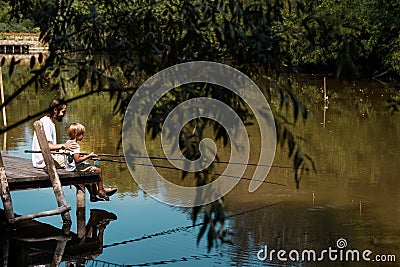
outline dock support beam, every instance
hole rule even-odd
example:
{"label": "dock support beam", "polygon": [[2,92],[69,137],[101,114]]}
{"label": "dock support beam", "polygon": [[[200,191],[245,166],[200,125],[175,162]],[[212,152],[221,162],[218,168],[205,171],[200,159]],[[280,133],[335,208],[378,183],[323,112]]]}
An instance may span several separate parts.
{"label": "dock support beam", "polygon": [[3,160],[0,151],[0,192],[5,212],[7,219],[9,222],[14,219],[15,215],[14,214],[11,196],[10,193],[8,183],[6,176]]}
{"label": "dock support beam", "polygon": [[20,221],[28,220],[37,218],[42,217],[60,214],[63,214],[71,210],[71,206],[69,205],[65,205],[67,206],[62,206],[52,210],[48,211],[38,212],[31,214],[21,216],[13,218],[14,219],[9,220],[11,224],[12,223],[16,223]]}
{"label": "dock support beam", "polygon": [[81,239],[85,236],[86,232],[86,225],[85,204],[85,185],[83,184],[78,184],[80,185],[76,185],[76,205],[77,211],[76,209],[77,225],[77,234],[79,239]]}
{"label": "dock support beam", "polygon": [[[41,121],[35,121],[34,126],[35,130],[42,153],[48,172],[53,188],[54,193],[57,201],[58,207],[68,206],[62,188],[57,171],[56,170],[53,158],[51,154],[47,139],[46,140],[44,129]],[[67,211],[61,214],[64,224],[71,224],[71,219],[69,211]]]}

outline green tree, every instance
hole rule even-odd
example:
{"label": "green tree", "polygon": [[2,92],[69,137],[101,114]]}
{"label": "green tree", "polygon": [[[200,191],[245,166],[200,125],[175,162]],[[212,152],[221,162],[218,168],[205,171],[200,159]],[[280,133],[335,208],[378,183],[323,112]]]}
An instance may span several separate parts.
{"label": "green tree", "polygon": [[396,1],[377,0],[339,1],[324,1],[316,0],[305,3],[305,12],[300,15],[291,15],[287,16],[286,26],[294,32],[288,55],[287,60],[302,71],[313,66],[315,70],[322,66],[325,71],[332,72],[336,71],[337,76],[341,78],[353,78],[361,75],[368,78],[388,70],[399,75],[399,63],[398,56],[399,52],[400,4]]}
{"label": "green tree", "polygon": [[0,33],[9,32],[13,33],[14,32],[35,32],[35,29],[33,27],[33,21],[28,18],[22,18],[24,19],[12,17],[9,13],[11,11],[11,7],[9,3],[6,1],[0,1]]}

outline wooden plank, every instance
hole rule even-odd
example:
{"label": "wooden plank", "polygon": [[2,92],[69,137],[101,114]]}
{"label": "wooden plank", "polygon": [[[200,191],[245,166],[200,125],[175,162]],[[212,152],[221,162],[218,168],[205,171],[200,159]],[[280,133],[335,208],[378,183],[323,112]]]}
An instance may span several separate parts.
{"label": "wooden plank", "polygon": [[[26,180],[14,179],[11,183],[9,179],[9,187],[11,191],[20,190],[43,188],[53,187],[52,186],[51,182],[48,177],[47,180],[39,179],[30,179]],[[96,175],[97,176],[81,177],[68,177],[60,178],[61,184],[64,186],[80,184],[84,184],[95,183],[99,181],[99,177]]]}
{"label": "wooden plank", "polygon": [[21,221],[28,220],[36,218],[54,215],[60,214],[64,214],[71,210],[71,206],[69,205],[65,205],[52,210],[39,212],[21,216],[17,217],[14,218],[10,220],[10,223],[16,223]]}
{"label": "wooden plank", "polygon": [[[65,206],[67,205],[66,201],[59,178],[58,174],[55,167],[52,155],[51,155],[49,146],[45,134],[42,123],[41,121],[34,121],[34,127],[43,156],[49,175],[51,182],[53,186],[53,190],[59,207]],[[62,217],[64,224],[71,224],[71,220],[69,212],[64,212],[66,213],[62,213]]]}
{"label": "wooden plank", "polygon": [[[34,168],[32,164],[30,159],[8,156],[4,156],[3,158],[6,171],[6,174],[10,190],[17,190],[35,188],[52,187],[49,177],[48,173],[43,169]],[[67,185],[86,184],[90,183],[99,182],[99,173],[81,172],[69,172],[62,169],[57,170],[59,177],[60,181],[62,185]]]}
{"label": "wooden plank", "polygon": [[66,240],[68,241],[72,239],[72,237],[59,234],[60,235],[55,235],[53,236],[51,235],[43,237],[21,237],[17,236],[12,238],[15,240],[26,242],[42,242],[54,240],[58,241],[62,241]]}
{"label": "wooden plank", "polygon": [[6,214],[7,220],[10,222],[15,217],[13,209],[12,201],[10,193],[7,179],[4,166],[3,160],[0,151],[0,191],[1,197]]}
{"label": "wooden plank", "polygon": [[[5,166],[5,171],[9,188],[10,191],[52,187],[52,185],[48,174],[45,169],[40,169],[32,167],[31,159],[22,158],[10,156],[4,156],[3,161]],[[70,172],[59,168],[57,171],[62,186],[85,184],[95,183],[99,182],[99,173],[93,172]]]}

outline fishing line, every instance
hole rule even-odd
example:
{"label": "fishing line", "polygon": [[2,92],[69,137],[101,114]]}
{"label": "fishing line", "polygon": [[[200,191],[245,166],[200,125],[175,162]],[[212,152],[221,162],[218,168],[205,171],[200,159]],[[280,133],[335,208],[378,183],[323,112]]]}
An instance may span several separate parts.
{"label": "fishing line", "polygon": [[[195,260],[209,259],[216,258],[220,258],[224,256],[224,255],[221,251],[220,253],[212,254],[207,254],[193,255],[185,257],[176,258],[165,260],[156,261],[132,264],[127,264],[119,265],[112,263],[111,262],[112,266],[130,267],[145,266],[150,266],[163,265],[171,263],[187,262]],[[272,263],[268,263],[270,267],[271,266],[290,266],[288,265],[276,264]],[[109,264],[108,262],[100,261],[98,263]],[[91,261],[96,262],[96,267],[97,265],[97,260],[93,260]],[[95,266],[93,264],[93,262],[91,266]]]}
{"label": "fishing line", "polygon": [[[273,182],[245,177],[236,176],[223,174],[215,173],[214,176],[221,176],[231,178],[242,179],[244,180],[255,181],[270,184],[278,185],[283,186],[288,186],[285,184],[280,183],[276,182]],[[160,165],[149,164],[143,163],[133,163],[136,165],[150,167],[162,168],[166,169],[177,170],[181,171],[181,169],[175,167]],[[95,166],[99,166],[96,162],[97,161],[115,162],[118,163],[126,163],[125,161],[108,159],[97,158],[93,158],[91,159],[95,161]],[[207,174],[213,174],[208,172],[207,172]]]}
{"label": "fishing line", "polygon": [[[86,264],[86,265],[91,264],[91,266],[98,266],[98,264],[102,264],[102,266],[151,266],[171,263],[182,262],[187,262],[190,260],[195,260],[210,259],[214,257],[219,257],[224,255],[221,253],[214,254],[208,254],[192,255],[185,257],[176,258],[151,262],[140,263],[132,264],[123,264],[115,263],[107,261],[94,259],[89,259],[85,257],[80,256],[73,256],[66,254],[63,255],[66,261],[76,261],[80,260]],[[133,239],[120,242],[117,242],[106,245],[103,245],[103,249],[117,246],[153,238],[187,230],[195,227],[203,225],[205,223],[197,223],[197,224],[188,226],[178,227],[168,230],[148,235],[146,234],[138,238]],[[280,204],[281,202],[277,202],[268,205],[259,207],[252,209],[236,213],[226,216],[226,218],[231,218],[237,216],[243,215],[252,212],[260,210]],[[47,250],[36,248],[30,248],[34,251],[37,251],[50,254],[51,256],[55,252]]]}
{"label": "fishing line", "polygon": [[[226,177],[246,180],[251,181],[255,181],[270,184],[278,185],[283,186],[288,186],[285,184],[256,179],[246,177],[242,177],[230,175],[216,173],[212,175]],[[133,164],[141,166],[161,168],[166,169],[177,170],[181,170],[181,169],[174,167],[162,165],[151,164],[139,163],[136,162]],[[99,166],[99,161],[111,162],[118,163],[122,163],[126,164],[125,160],[108,159],[100,158],[93,158],[90,160],[94,160],[97,167]],[[117,157],[121,157],[124,155],[108,154],[97,154],[95,155],[101,156],[101,155],[105,156],[109,156],[112,155]],[[231,163],[233,164],[237,164],[257,166],[268,166],[266,165],[249,164],[241,163]],[[25,153],[41,153],[41,151],[39,151],[25,150]],[[68,152],[53,152],[51,153],[70,155],[70,153]],[[286,166],[269,166],[271,167],[288,168],[293,169],[292,167]],[[153,158],[158,159],[169,160],[166,158],[158,157],[154,157]],[[133,158],[148,158],[150,157],[138,156],[136,157]],[[216,161],[216,163],[225,163],[229,164],[229,162],[222,162]],[[88,155],[88,153],[79,153],[82,155]],[[181,159],[174,159],[177,160],[183,160]],[[213,174],[211,173],[206,173],[209,174]]]}
{"label": "fishing line", "polygon": [[86,267],[87,266],[100,266],[108,266],[123,267],[144,266],[151,266],[169,264],[167,263],[187,262],[191,260],[195,260],[210,259],[214,257],[220,257],[224,255],[221,253],[218,253],[214,254],[206,254],[194,255],[172,259],[150,262],[131,264],[122,264],[105,261],[101,260],[93,259],[89,259],[81,257],[74,257],[72,261],[75,261],[80,260],[84,262]]}
{"label": "fishing line", "polygon": [[163,260],[151,262],[140,263],[134,264],[128,264],[123,266],[136,266],[134,267],[143,266],[147,266],[164,265],[170,263],[187,262],[190,260],[195,260],[210,259],[213,257],[220,257],[224,255],[221,253],[216,253],[218,254],[213,254],[211,255],[207,254],[195,255],[173,259]]}

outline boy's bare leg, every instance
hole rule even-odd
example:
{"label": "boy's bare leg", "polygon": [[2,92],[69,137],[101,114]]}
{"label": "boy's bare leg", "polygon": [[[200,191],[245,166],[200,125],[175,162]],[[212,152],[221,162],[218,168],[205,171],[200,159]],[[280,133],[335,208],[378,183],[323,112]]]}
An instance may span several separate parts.
{"label": "boy's bare leg", "polygon": [[102,169],[97,167],[95,171],[99,173],[99,182],[95,184],[93,184],[91,191],[88,189],[91,194],[93,199],[102,200],[109,200],[109,196],[113,195],[117,190],[116,188],[104,188],[103,184],[102,173]]}
{"label": "boy's bare leg", "polygon": [[101,194],[105,194],[104,187],[103,188],[102,174],[102,170],[101,168],[97,168],[97,172],[99,172],[99,183],[97,184],[98,190],[99,193]]}

